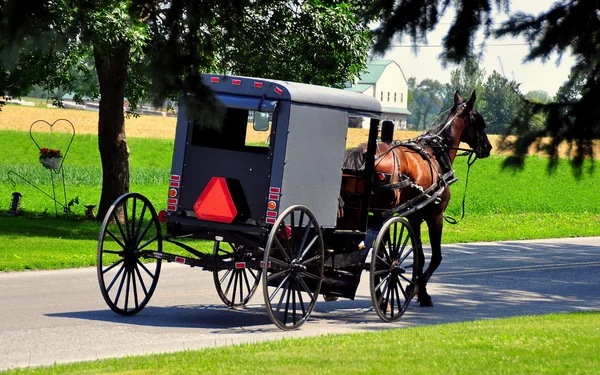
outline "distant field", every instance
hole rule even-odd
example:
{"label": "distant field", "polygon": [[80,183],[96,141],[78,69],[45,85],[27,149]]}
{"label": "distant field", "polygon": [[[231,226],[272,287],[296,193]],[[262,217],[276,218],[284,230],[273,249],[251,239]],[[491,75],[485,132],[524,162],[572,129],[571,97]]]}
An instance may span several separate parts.
{"label": "distant field", "polygon": [[[62,118],[70,120],[75,126],[77,134],[97,134],[98,112],[70,109],[65,109],[34,107],[26,107],[15,105],[6,105],[0,113],[0,129],[9,130],[22,130],[29,131],[32,122],[38,119],[43,119],[51,123]],[[173,140],[175,136],[176,118],[172,117],[166,117],[143,115],[137,118],[126,119],[126,133],[128,137],[169,139]],[[368,129],[353,129],[348,130],[347,141],[347,147],[355,147],[361,143],[366,142],[368,134]],[[266,135],[262,132],[255,132],[249,125],[248,134],[248,141],[258,143],[266,141]],[[394,139],[401,140],[411,139],[422,133],[422,131],[395,131]],[[493,146],[492,154],[499,154],[500,135],[490,135],[489,139]],[[568,155],[568,147],[564,144],[560,149],[560,153],[563,158]],[[595,154],[600,156],[600,141],[597,145]],[[56,131],[66,131],[65,128]],[[532,148],[531,153],[537,153]]]}

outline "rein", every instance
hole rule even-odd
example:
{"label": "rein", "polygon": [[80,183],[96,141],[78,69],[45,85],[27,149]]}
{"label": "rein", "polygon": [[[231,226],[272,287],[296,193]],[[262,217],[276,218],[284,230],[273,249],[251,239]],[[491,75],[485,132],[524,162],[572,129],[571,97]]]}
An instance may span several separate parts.
{"label": "rein", "polygon": [[458,156],[464,156],[468,155],[467,166],[467,171],[465,183],[465,189],[463,194],[462,203],[462,212],[461,216],[458,220],[451,216],[444,215],[444,220],[448,223],[452,225],[457,224],[464,219],[465,213],[465,207],[466,197],[469,179],[470,170],[472,165],[474,164],[477,159],[477,155],[473,150],[454,148],[458,150],[463,150],[466,152]]}

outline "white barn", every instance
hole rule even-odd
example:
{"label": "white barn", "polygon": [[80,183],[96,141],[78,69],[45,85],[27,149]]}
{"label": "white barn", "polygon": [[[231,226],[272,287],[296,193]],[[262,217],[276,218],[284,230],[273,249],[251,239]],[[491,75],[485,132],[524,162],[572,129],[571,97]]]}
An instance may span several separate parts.
{"label": "white barn", "polygon": [[[349,87],[344,89],[347,90],[362,93],[373,97],[380,101],[382,108],[382,114],[383,120],[389,120],[394,121],[396,129],[406,129],[407,125],[407,117],[412,113],[407,109],[408,93],[408,87],[406,79],[399,64],[392,60],[372,60],[362,75]],[[363,122],[363,127],[367,127],[370,125]]]}

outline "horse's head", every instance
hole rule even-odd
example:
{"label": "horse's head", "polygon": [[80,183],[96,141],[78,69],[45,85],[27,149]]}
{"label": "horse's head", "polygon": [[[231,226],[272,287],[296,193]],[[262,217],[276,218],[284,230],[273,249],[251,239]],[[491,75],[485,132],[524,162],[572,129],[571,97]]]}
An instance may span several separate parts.
{"label": "horse's head", "polygon": [[455,92],[453,112],[455,113],[454,122],[460,121],[463,124],[461,133],[459,137],[460,141],[468,144],[475,152],[478,158],[485,158],[489,156],[492,147],[485,131],[485,121],[483,117],[474,107],[476,96],[475,89],[467,103],[466,103],[458,91]]}

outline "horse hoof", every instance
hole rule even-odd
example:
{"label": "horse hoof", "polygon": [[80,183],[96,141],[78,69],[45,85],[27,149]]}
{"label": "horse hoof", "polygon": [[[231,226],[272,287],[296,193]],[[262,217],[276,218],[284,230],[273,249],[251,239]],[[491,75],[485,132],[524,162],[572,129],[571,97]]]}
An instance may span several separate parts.
{"label": "horse hoof", "polygon": [[330,302],[337,301],[338,299],[338,297],[333,295],[324,294],[323,297],[325,301]]}
{"label": "horse hoof", "polygon": [[420,307],[434,307],[434,305],[430,296],[428,294],[427,296],[419,298]]}

